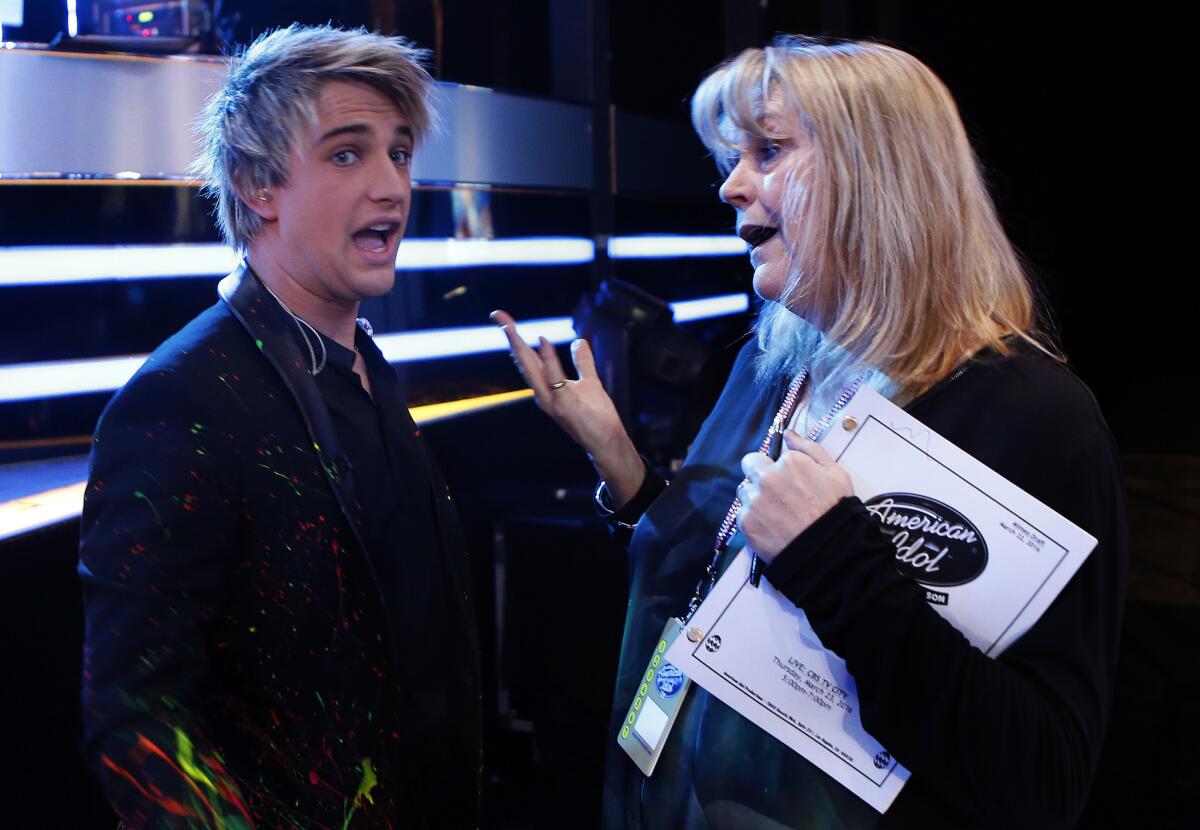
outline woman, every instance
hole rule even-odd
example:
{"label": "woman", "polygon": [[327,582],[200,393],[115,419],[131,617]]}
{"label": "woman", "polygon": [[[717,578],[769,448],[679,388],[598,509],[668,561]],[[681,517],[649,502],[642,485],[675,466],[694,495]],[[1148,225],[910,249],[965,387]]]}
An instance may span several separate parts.
{"label": "woman", "polygon": [[[1084,806],[1108,715],[1124,587],[1126,553],[1123,490],[1114,444],[1090,393],[1036,337],[1032,293],[994,212],[951,96],[931,71],[910,55],[883,45],[788,39],[744,53],[712,72],[692,98],[693,125],[726,174],[720,197],[736,210],[738,232],[751,247],[755,291],[766,300],[754,340],[743,348],[724,391],[669,488],[641,461],[596,377],[587,343],[571,345],[580,380],[570,382],[547,342],[536,353],[517,337],[509,314],[495,313],[538,403],[589,453],[606,486],[600,490],[619,526],[633,526],[631,599],[614,701],[614,736],[667,618],[682,613],[711,554],[714,534],[737,491],[740,534],[727,550],[748,544],[767,562],[765,577],[804,612],[825,646],[841,656],[856,679],[863,724],[913,775],[897,800],[883,817],[799,756],[699,689],[689,695],[652,777],[647,778],[614,746],[605,771],[605,827],[685,828],[1069,826]],[[813,441],[845,395],[865,383],[880,391],[924,423],[1095,536],[1100,544],[1041,619],[997,660],[986,658],[928,606],[918,585],[895,572],[890,550],[853,493],[847,476]],[[807,374],[779,462],[755,452],[794,379]]]}

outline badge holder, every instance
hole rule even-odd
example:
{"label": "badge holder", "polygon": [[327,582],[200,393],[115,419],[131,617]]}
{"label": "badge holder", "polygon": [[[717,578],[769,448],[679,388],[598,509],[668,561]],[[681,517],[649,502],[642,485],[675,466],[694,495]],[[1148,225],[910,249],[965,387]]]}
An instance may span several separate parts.
{"label": "badge holder", "polygon": [[640,685],[619,732],[618,743],[645,775],[650,777],[662,752],[691,683],[679,669],[665,660],[665,653],[683,629],[682,620],[673,617],[668,620],[645,671],[642,676]]}
{"label": "badge holder", "polygon": [[[618,743],[646,776],[651,776],[692,683],[679,669],[665,660],[665,653],[684,628],[684,620],[674,616],[668,620],[642,677],[641,683],[619,732]],[[717,582],[719,561],[735,531],[737,515],[741,506],[740,498],[735,498],[718,530],[711,559],[697,584],[684,619],[690,620],[706,594]],[[790,421],[808,376],[808,369],[803,369],[790,383],[779,409],[758,451],[776,460],[781,452],[785,425]],[[865,371],[837,398],[828,414],[809,431],[807,438],[814,442],[869,376]],[[761,570],[756,556],[751,570],[753,583],[757,586]],[[688,631],[688,639],[698,642],[702,634],[693,628]]]}

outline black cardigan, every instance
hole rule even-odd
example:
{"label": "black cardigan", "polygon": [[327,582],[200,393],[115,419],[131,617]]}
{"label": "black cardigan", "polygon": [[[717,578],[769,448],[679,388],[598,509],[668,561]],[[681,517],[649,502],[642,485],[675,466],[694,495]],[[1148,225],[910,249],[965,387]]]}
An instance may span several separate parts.
{"label": "black cardigan", "polygon": [[[926,604],[921,587],[901,576],[891,564],[895,552],[856,499],[845,499],[796,539],[766,569],[766,577],[803,610],[824,644],[845,660],[857,683],[863,724],[913,775],[888,813],[882,818],[822,774],[747,723],[737,726],[703,691],[691,702],[693,735],[671,736],[682,744],[681,756],[642,786],[637,772],[619,752],[610,752],[606,782],[605,827],[718,827],[726,820],[748,828],[767,815],[779,823],[814,827],[1069,826],[1085,804],[1109,713],[1128,557],[1124,488],[1116,448],[1091,394],[1064,366],[1025,346],[1006,359],[988,351],[970,362],[965,372],[937,386],[906,407],[913,416],[1099,539],[1098,546],[1037,624],[996,660],[988,659]],[[633,594],[613,716],[622,718],[664,617],[679,611],[700,571],[718,520],[741,476],[736,461],[758,443],[778,405],[780,391],[755,384],[752,343],[744,349],[725,390],[670,489],[652,475],[618,518],[628,521],[653,500],[632,539]]]}

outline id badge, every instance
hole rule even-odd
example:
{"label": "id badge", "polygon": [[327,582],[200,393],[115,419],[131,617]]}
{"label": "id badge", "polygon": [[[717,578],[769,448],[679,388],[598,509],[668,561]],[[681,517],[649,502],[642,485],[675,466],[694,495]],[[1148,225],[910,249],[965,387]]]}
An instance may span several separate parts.
{"label": "id badge", "polygon": [[691,683],[679,669],[665,659],[665,653],[683,629],[682,620],[673,617],[668,620],[642,677],[641,683],[619,732],[618,743],[645,775],[650,777],[662,752]]}

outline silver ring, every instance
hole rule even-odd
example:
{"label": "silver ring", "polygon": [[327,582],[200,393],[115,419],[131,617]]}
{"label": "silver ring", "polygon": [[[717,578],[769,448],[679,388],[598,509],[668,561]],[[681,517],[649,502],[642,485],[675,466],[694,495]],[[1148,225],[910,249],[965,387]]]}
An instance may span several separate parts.
{"label": "silver ring", "polygon": [[563,387],[567,384],[567,379],[562,380],[554,383],[549,384],[549,389],[554,390],[559,389]]}

